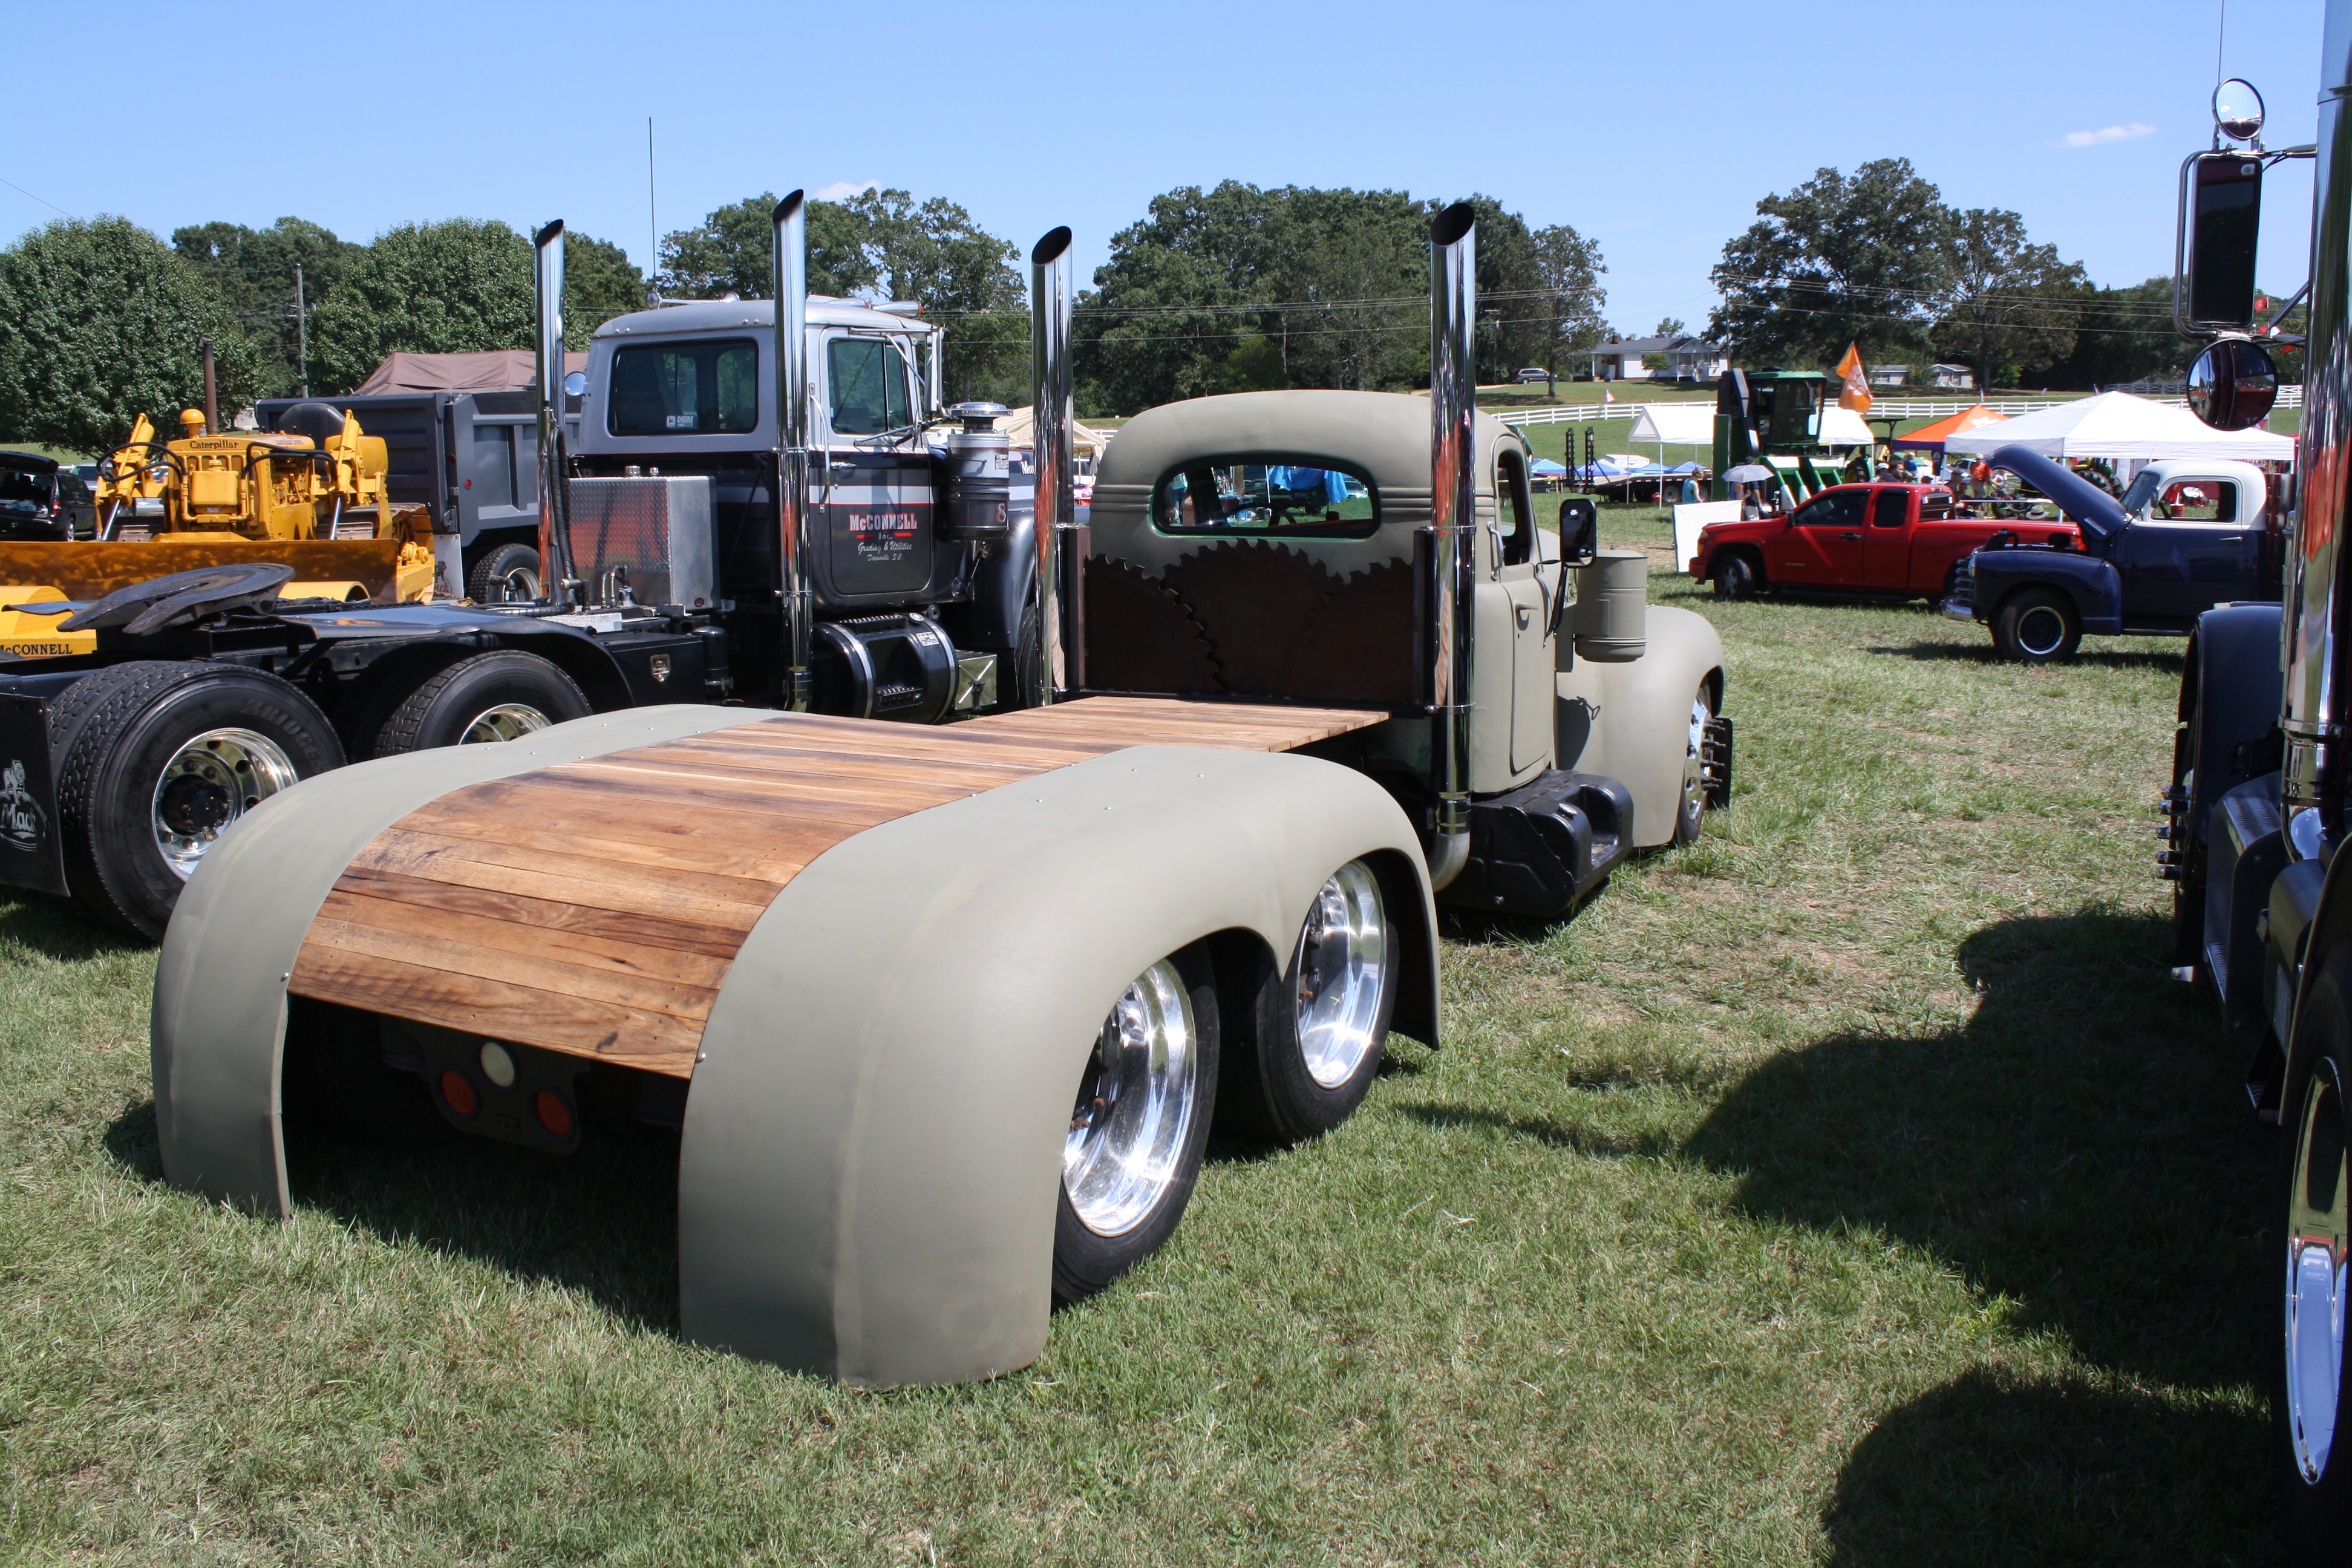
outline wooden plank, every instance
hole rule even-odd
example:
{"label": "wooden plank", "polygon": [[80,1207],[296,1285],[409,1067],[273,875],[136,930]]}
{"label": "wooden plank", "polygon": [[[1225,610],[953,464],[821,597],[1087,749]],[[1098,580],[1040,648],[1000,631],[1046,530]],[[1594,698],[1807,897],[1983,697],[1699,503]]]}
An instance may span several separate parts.
{"label": "wooden plank", "polygon": [[606,969],[675,984],[716,990],[731,964],[732,952],[719,953],[659,946],[444,909],[337,888],[323,905],[319,919],[417,937],[473,943],[501,952],[543,957],[589,969]]}
{"label": "wooden plank", "polygon": [[673,952],[697,953],[730,960],[740,948],[742,931],[715,929],[699,921],[679,921],[627,911],[548,900],[491,889],[438,881],[355,865],[340,878],[333,891],[398,902],[422,911],[483,918],[547,933],[572,932]]}
{"label": "wooden plank", "polygon": [[289,987],[291,993],[417,1022],[437,1025],[679,1077],[690,1077],[700,1037],[700,1026],[666,1016],[581,1001],[571,996],[375,959],[361,959],[305,942]]}
{"label": "wooden plank", "polygon": [[[502,801],[498,816],[478,811],[419,809],[395,825],[405,831],[531,847],[549,853],[657,868],[677,867],[694,871],[767,881],[780,887],[816,855],[842,839],[837,828],[799,824],[772,826],[755,841],[703,831],[690,835],[640,824],[620,824],[603,820],[604,812],[572,814],[570,796],[552,803],[560,816],[503,815],[512,805]],[[562,829],[535,828],[516,824],[549,820],[565,822]]]}
{"label": "wooden plank", "polygon": [[322,916],[314,922],[305,943],[353,955],[560,994],[585,1002],[667,1016],[700,1026],[717,994],[715,987],[688,985],[601,967],[559,962],[551,956],[514,952],[510,948],[492,949],[448,937],[392,931]]}
{"label": "wooden plank", "polygon": [[373,869],[394,871],[425,879],[520,894],[545,900],[701,923],[717,930],[746,931],[765,908],[667,891],[653,886],[635,887],[556,874],[521,870],[468,859],[448,850],[411,851],[384,842],[394,835],[388,833],[371,844],[352,864]]}
{"label": "wooden plank", "polygon": [[759,879],[697,870],[679,866],[635,864],[515,843],[502,836],[453,837],[415,830],[404,821],[383,832],[370,847],[371,856],[422,856],[629,889],[644,889],[669,895],[687,895],[761,912],[790,878]]}

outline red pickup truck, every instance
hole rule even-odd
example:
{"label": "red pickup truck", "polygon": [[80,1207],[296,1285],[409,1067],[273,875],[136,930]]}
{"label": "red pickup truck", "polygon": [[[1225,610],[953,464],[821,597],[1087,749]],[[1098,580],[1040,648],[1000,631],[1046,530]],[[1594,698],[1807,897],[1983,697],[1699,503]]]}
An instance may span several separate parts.
{"label": "red pickup truck", "polygon": [[2071,521],[2018,521],[1976,516],[1942,486],[1856,483],[1828,488],[1790,512],[1712,524],[1701,530],[1688,569],[1693,577],[1712,578],[1717,597],[1742,598],[1771,587],[1946,599],[1969,554],[2006,530],[2018,542],[2080,549],[2082,537]]}

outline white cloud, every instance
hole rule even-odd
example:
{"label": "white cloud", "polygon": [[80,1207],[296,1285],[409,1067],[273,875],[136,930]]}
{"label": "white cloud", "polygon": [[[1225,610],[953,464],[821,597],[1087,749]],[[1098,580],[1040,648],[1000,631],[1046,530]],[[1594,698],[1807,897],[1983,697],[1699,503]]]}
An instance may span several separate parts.
{"label": "white cloud", "polygon": [[866,191],[878,189],[878,181],[874,180],[859,181],[839,181],[824,186],[813,193],[814,199],[839,202],[856,196]]}
{"label": "white cloud", "polygon": [[2061,141],[2049,145],[2068,148],[2081,148],[2134,139],[2155,133],[2157,128],[2148,124],[2132,122],[2127,124],[2115,125],[2092,131],[2080,131],[2068,133]]}

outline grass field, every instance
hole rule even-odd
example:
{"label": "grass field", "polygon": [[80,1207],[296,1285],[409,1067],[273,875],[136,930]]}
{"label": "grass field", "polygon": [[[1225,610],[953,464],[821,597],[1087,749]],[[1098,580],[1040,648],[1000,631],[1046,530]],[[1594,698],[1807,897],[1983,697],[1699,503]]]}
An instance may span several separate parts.
{"label": "grass field", "polygon": [[[1656,597],[1706,613],[1724,632],[1738,743],[1738,796],[1696,845],[1639,863],[1567,925],[1454,924],[1446,939],[1444,1049],[1402,1045],[1360,1114],[1325,1142],[1273,1157],[1213,1162],[1171,1247],[1101,1300],[1057,1316],[1044,1360],[992,1384],[857,1394],[681,1344],[675,1327],[674,1143],[652,1134],[565,1163],[478,1141],[415,1162],[299,1140],[290,1224],[205,1207],[160,1181],[144,1041],[152,961],[36,902],[0,910],[0,1563],[1813,1564],[2270,1562],[2261,1369],[2269,1134],[2251,1123],[2208,998],[2168,981],[2150,804],[2165,777],[2179,645],[2106,639],[2070,668],[1994,666],[1982,631],[1910,606],[1717,603],[1656,576]],[[1638,507],[1604,520],[1605,542],[1667,542]]]}

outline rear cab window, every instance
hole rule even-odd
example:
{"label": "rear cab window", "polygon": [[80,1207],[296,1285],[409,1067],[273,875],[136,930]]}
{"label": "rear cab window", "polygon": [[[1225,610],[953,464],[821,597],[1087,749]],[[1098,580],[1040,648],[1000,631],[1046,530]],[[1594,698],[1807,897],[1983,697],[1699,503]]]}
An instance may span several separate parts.
{"label": "rear cab window", "polygon": [[607,425],[611,435],[633,437],[750,433],[757,427],[759,412],[759,351],[752,340],[714,340],[634,345],[618,349],[612,363]]}
{"label": "rear cab window", "polygon": [[1193,458],[1163,476],[1155,489],[1151,512],[1155,528],[1163,534],[1365,538],[1376,531],[1380,521],[1379,494],[1369,475],[1352,465],[1309,454],[1253,453]]}
{"label": "rear cab window", "polygon": [[1873,526],[1879,528],[1901,528],[1907,521],[1909,491],[1898,489],[1883,489],[1877,492],[1872,513]]}

